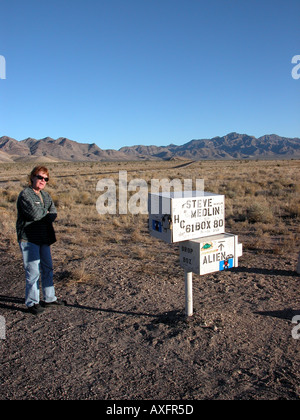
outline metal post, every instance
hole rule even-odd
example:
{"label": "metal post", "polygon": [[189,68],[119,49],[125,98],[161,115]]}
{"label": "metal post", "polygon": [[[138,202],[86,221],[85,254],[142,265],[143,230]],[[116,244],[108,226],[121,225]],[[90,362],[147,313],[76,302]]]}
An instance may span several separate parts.
{"label": "metal post", "polygon": [[193,315],[193,289],[192,276],[192,272],[189,272],[185,271],[185,285],[186,305],[186,316],[189,317]]}

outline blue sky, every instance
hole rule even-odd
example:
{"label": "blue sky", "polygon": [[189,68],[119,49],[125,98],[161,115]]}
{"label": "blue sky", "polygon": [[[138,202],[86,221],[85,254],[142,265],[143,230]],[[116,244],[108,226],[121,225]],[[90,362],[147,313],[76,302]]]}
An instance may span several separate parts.
{"label": "blue sky", "polygon": [[193,139],[221,136],[233,131],[256,136],[275,133],[287,137],[300,137],[300,80],[292,79],[292,58],[300,53],[300,0],[50,0],[0,0],[0,54],[6,59],[6,80],[0,80],[0,136],[5,135],[21,140],[26,138],[65,137],[84,143],[94,143],[104,149],[140,144],[153,145],[183,144]]}

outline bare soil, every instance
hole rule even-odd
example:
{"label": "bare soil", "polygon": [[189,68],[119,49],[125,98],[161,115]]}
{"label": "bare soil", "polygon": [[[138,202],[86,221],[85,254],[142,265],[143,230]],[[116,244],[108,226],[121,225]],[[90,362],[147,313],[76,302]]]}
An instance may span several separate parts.
{"label": "bare soil", "polygon": [[[165,249],[166,245],[157,241],[156,252],[166,256],[166,267],[161,269],[161,275],[141,267],[140,260],[132,258],[102,257],[100,248],[97,262],[93,262],[93,270],[98,282],[65,284],[63,278],[66,274],[62,266],[56,266],[56,287],[58,296],[68,302],[66,307],[49,309],[39,316],[27,314],[24,304],[24,276],[21,255],[7,252],[3,243],[0,248],[0,314],[6,320],[6,339],[0,341],[1,356],[0,399],[89,399],[112,400],[156,400],[279,399],[298,400],[300,395],[299,373],[300,369],[300,341],[292,338],[292,318],[300,313],[299,277],[295,272],[297,254],[279,256],[248,249],[240,260],[240,267],[229,272],[194,277],[194,316],[187,321],[184,312],[184,275],[178,264],[178,250],[175,246]],[[58,243],[53,246],[54,261],[58,261],[60,249]]]}
{"label": "bare soil", "polygon": [[[25,275],[15,232],[16,200],[32,168],[32,163],[0,165],[0,321],[5,320],[6,338],[0,340],[1,363],[0,378],[0,400],[52,399],[145,400],[220,400],[279,399],[298,400],[300,396],[300,339],[293,338],[292,329],[300,335],[300,325],[291,322],[300,312],[299,277],[295,272],[299,250],[300,191],[299,180],[300,161],[192,162],[170,162],[110,163],[66,163],[52,164],[50,170],[52,180],[47,187],[58,208],[58,219],[55,225],[58,241],[52,248],[55,271],[55,284],[58,297],[67,301],[67,307],[51,309],[36,317],[26,312],[24,303]],[[147,216],[99,216],[95,204],[100,194],[96,189],[98,180],[109,177],[117,181],[119,170],[127,170],[129,179],[205,179],[205,190],[226,195],[226,231],[239,235],[239,242],[245,245],[239,268],[202,277],[194,275],[194,316],[187,320],[185,314],[184,272],[179,265],[179,249],[150,237],[147,225]]]}

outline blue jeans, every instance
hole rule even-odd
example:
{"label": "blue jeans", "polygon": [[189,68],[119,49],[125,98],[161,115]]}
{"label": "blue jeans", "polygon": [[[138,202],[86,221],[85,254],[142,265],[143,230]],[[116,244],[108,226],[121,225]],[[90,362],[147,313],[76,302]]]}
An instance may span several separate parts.
{"label": "blue jeans", "polygon": [[22,252],[26,278],[25,301],[26,306],[30,307],[40,302],[39,280],[41,279],[44,300],[48,303],[56,301],[55,291],[53,281],[53,267],[50,246],[46,245],[41,245],[41,246],[28,242],[20,242],[20,248]]}

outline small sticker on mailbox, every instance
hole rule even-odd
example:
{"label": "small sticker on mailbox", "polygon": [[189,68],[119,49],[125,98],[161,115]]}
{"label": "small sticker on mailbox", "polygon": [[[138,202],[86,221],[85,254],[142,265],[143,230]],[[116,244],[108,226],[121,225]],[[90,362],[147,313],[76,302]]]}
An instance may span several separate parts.
{"label": "small sticker on mailbox", "polygon": [[162,230],[162,223],[158,221],[154,220],[152,222],[152,227],[153,231],[160,232],[161,234]]}

